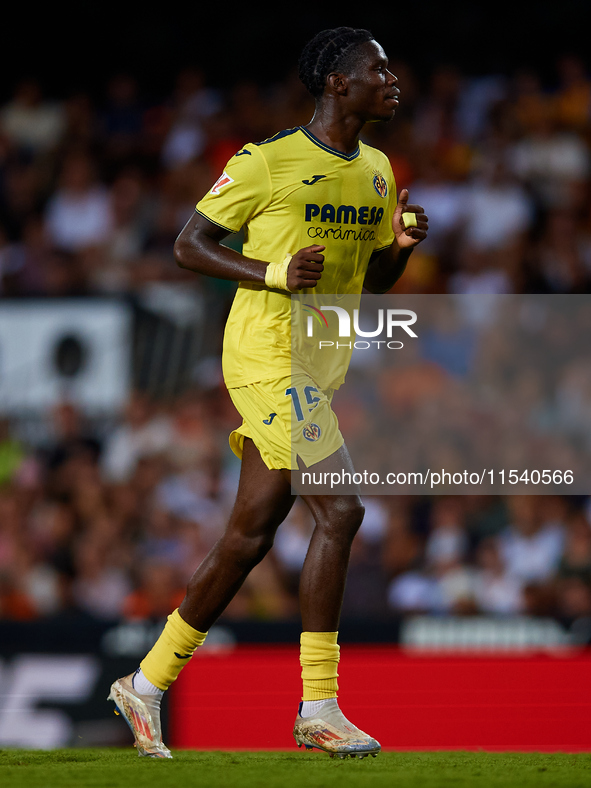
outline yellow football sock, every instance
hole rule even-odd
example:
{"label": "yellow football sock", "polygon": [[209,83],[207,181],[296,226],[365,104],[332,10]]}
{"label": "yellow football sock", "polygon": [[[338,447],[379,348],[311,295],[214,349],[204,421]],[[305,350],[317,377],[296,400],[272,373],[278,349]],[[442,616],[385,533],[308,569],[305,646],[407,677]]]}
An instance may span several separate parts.
{"label": "yellow football sock", "polygon": [[173,683],[196,649],[203,644],[207,634],[198,631],[185,622],[181,617],[178,609],[169,615],[163,631],[151,650],[140,664],[141,669],[146,679],[160,689],[165,690]]}
{"label": "yellow football sock", "polygon": [[340,648],[337,642],[338,632],[302,632],[300,643],[300,663],[302,668],[303,692],[302,701],[310,701],[336,697],[338,690],[338,666],[340,655]]}

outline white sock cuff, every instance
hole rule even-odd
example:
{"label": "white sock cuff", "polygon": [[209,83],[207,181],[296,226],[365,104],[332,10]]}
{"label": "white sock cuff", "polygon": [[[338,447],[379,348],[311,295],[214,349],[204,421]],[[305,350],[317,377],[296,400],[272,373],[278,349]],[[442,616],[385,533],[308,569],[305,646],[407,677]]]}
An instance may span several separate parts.
{"label": "white sock cuff", "polygon": [[302,704],[300,712],[300,717],[307,718],[312,716],[319,712],[323,705],[330,699],[324,697],[324,699],[308,701],[302,701]]}
{"label": "white sock cuff", "polygon": [[164,691],[152,684],[144,675],[140,667],[138,668],[135,673],[132,679],[132,687],[141,695],[146,695],[163,696]]}

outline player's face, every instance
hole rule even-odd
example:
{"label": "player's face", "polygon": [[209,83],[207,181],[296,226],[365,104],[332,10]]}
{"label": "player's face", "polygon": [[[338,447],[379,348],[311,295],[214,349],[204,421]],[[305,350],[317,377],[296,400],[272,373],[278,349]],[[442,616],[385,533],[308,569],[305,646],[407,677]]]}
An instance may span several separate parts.
{"label": "player's face", "polygon": [[397,77],[388,70],[388,59],[382,47],[375,41],[370,41],[362,45],[358,63],[354,70],[347,78],[349,106],[351,110],[357,113],[366,121],[392,120],[398,105],[398,96],[400,92],[396,86]]}

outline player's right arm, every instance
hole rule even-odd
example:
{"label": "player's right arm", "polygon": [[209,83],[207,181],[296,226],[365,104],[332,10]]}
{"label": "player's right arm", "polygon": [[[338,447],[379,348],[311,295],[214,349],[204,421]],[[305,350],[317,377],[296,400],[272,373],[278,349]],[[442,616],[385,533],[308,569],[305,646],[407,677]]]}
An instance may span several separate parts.
{"label": "player's right arm", "polygon": [[[205,275],[233,281],[250,281],[264,284],[268,262],[256,260],[246,257],[222,245],[221,241],[229,234],[228,230],[212,222],[196,211],[181,232],[174,245],[174,255],[178,265],[183,268]],[[313,245],[299,250],[292,256],[287,273],[287,285],[290,292],[315,287],[322,274],[324,257],[320,252],[324,250],[323,246]]]}
{"label": "player's right arm", "polygon": [[[267,163],[258,146],[249,144],[230,159],[223,173],[210,190],[197,205],[195,214],[191,217],[175,242],[174,255],[179,266],[208,276],[235,281],[249,281],[264,284],[268,266],[271,261],[251,259],[221,245],[221,241],[230,233],[237,232],[253,218],[268,209],[273,199],[273,183]],[[292,256],[287,269],[286,288],[291,291],[315,287],[323,271],[323,246],[313,245],[299,250]],[[285,285],[285,269],[281,280]],[[290,251],[286,249],[286,261]]]}

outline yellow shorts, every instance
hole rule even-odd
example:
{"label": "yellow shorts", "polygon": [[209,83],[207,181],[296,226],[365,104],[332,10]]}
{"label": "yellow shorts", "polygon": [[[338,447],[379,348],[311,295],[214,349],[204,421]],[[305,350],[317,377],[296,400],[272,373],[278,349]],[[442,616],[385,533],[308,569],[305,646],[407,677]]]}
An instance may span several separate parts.
{"label": "yellow shorts", "polygon": [[244,423],[230,434],[229,440],[232,451],[241,459],[245,437],[251,438],[258,449],[263,460],[269,469],[298,469],[298,456],[309,467],[330,456],[342,446],[344,440],[339,428],[337,418],[331,407],[333,390],[319,391],[312,379],[304,374],[273,380],[267,380],[228,390],[232,400]]}

